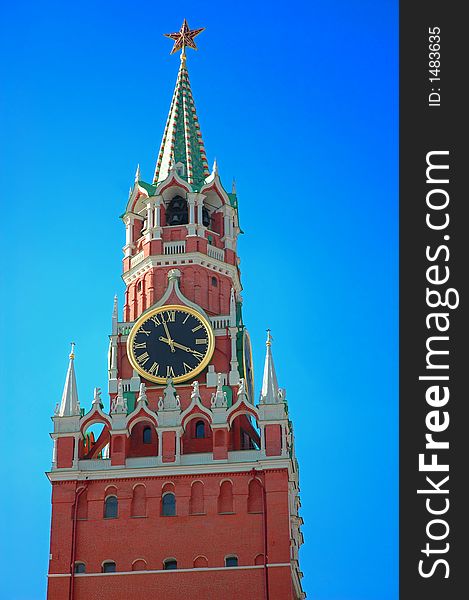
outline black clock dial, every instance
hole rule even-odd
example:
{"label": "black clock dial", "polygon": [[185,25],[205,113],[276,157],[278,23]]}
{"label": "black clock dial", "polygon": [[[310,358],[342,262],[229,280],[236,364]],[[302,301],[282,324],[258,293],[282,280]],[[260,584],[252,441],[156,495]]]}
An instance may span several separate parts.
{"label": "black clock dial", "polygon": [[181,306],[171,305],[152,310],[140,318],[135,324],[128,341],[128,353],[132,364],[137,371],[147,379],[164,384],[169,377],[176,382],[190,379],[203,370],[207,365],[213,353],[214,343],[213,332],[210,325],[202,315],[193,309]]}

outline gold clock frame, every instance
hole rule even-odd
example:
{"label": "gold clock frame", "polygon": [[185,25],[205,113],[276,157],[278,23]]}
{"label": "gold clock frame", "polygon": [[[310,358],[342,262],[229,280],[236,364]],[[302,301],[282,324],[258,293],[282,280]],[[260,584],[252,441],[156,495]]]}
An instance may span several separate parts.
{"label": "gold clock frame", "polygon": [[172,305],[165,305],[154,308],[147,311],[140,316],[134,324],[129,334],[127,341],[127,355],[132,366],[139,374],[147,380],[156,383],[163,384],[167,383],[168,378],[164,377],[159,377],[151,375],[141,368],[136,359],[133,352],[133,342],[137,332],[141,325],[153,316],[163,312],[174,310],[188,313],[197,318],[206,328],[208,335],[208,347],[205,357],[195,369],[186,374],[172,378],[174,383],[180,383],[192,379],[206,368],[212,358],[215,348],[215,336],[211,324],[200,312],[193,308],[188,306],[170,304]]}
{"label": "gold clock frame", "polygon": [[[246,357],[245,349],[246,341],[246,337],[249,344],[249,352],[251,364],[252,382],[252,388],[253,395],[255,392],[254,387],[255,383],[254,372],[254,364],[253,360],[251,339],[249,334],[246,328],[244,328],[243,333],[242,353],[243,363],[243,371],[245,382],[247,378]],[[250,400],[254,405],[254,398],[250,398]]]}

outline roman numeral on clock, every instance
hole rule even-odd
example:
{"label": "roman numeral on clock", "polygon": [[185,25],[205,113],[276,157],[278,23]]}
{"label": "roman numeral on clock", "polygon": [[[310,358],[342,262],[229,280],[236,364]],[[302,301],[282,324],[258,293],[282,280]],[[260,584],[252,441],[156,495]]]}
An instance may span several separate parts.
{"label": "roman numeral on clock", "polygon": [[159,367],[159,364],[156,362],[154,362],[151,367],[148,368],[148,373],[152,375],[157,375]]}
{"label": "roman numeral on clock", "polygon": [[184,361],[183,365],[185,374],[186,374],[192,370],[192,367],[186,363]]}
{"label": "roman numeral on clock", "polygon": [[203,326],[204,325],[200,324],[191,330],[193,331],[191,332],[195,332],[202,328]]}
{"label": "roman numeral on clock", "polygon": [[134,349],[142,348],[146,348],[146,342],[142,342],[144,343],[134,343]]}
{"label": "roman numeral on clock", "polygon": [[166,377],[169,378],[174,378],[175,376],[175,374],[172,366],[167,366],[167,370]]}
{"label": "roman numeral on clock", "polygon": [[148,353],[146,352],[144,353],[143,353],[138,356],[136,356],[137,361],[142,365],[144,365],[149,359],[150,358]]}
{"label": "roman numeral on clock", "polygon": [[199,338],[195,340],[195,343],[198,345],[205,344],[209,343],[208,342],[207,338]]}

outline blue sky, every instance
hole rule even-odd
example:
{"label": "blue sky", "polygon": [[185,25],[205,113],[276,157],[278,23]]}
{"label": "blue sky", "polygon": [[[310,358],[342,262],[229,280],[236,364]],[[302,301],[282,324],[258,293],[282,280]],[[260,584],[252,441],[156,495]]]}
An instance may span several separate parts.
{"label": "blue sky", "polygon": [[62,390],[71,338],[77,343],[76,367],[81,405],[89,407],[94,386],[106,387],[106,355],[114,293],[122,299],[121,264],[124,229],[120,220],[138,161],[145,179],[151,178],[177,72],[179,59],[169,55],[172,43],[160,34],[177,30],[185,16],[192,28],[205,26],[197,53],[189,51],[188,66],[209,162],[216,158],[226,187],[236,177],[243,231],[240,247],[245,317],[253,340],[258,389],[263,367],[265,328],[272,328],[279,383],[286,388],[300,465],[304,544],[301,563],[308,597],[317,600],[393,600],[397,598],[397,416],[397,2],[356,0],[222,3],[210,1],[167,3],[151,1],[119,2],[83,0],[79,3],[18,1],[3,4],[0,31],[1,146],[0,175],[3,250],[1,331],[2,451],[6,492],[1,495],[2,594],[13,600],[33,600],[45,597],[51,489],[44,473],[51,463],[50,417]]}

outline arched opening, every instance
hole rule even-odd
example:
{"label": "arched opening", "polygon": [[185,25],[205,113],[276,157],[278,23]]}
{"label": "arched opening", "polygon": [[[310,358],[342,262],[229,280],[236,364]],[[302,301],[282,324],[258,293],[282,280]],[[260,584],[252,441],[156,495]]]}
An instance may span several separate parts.
{"label": "arched opening", "polygon": [[156,456],[158,453],[158,438],[156,430],[152,422],[146,421],[139,421],[132,428],[129,439],[128,452],[128,458],[134,458],[146,456]]}
{"label": "arched opening", "polygon": [[109,458],[109,443],[110,439],[108,426],[101,422],[93,423],[87,427],[83,434],[83,438],[81,442],[81,446],[80,459],[105,459]]}
{"label": "arched opening", "polygon": [[189,507],[189,511],[191,515],[204,514],[204,484],[200,481],[194,481],[191,487],[191,493]]}
{"label": "arched opening", "polygon": [[241,414],[234,419],[231,425],[230,432],[230,439],[229,450],[251,450],[260,448],[260,437],[256,427],[255,422],[251,416],[246,414]]}
{"label": "arched opening", "polygon": [[116,571],[116,563],[113,561],[105,561],[102,565],[102,573],[115,573]]}
{"label": "arched opening", "polygon": [[183,225],[188,223],[188,208],[187,203],[185,199],[178,195],[170,201],[166,209],[166,224],[170,226]]}
{"label": "arched opening", "polygon": [[192,418],[187,424],[182,439],[182,454],[203,453],[209,453],[213,451],[213,440],[212,431],[209,422],[203,418],[198,417],[196,418]]}
{"label": "arched opening", "polygon": [[118,501],[117,497],[113,495],[110,495],[105,498],[104,505],[104,519],[111,519],[118,518]]}
{"label": "arched opening", "polygon": [[231,481],[223,481],[220,486],[220,490],[218,500],[218,512],[222,514],[228,514],[233,513],[233,494],[232,485]]}
{"label": "arched opening", "polygon": [[176,516],[176,499],[175,494],[171,492],[168,492],[163,495],[162,499],[162,503],[161,516]]}
{"label": "arched opening", "polygon": [[147,564],[145,560],[143,559],[136,559],[132,564],[132,571],[145,571],[147,568]]}
{"label": "arched opening", "polygon": [[131,517],[146,517],[146,490],[144,484],[137,484],[133,489],[132,501],[131,506]]}
{"label": "arched opening", "polygon": [[201,568],[208,567],[208,559],[204,556],[198,556],[194,559],[193,564],[194,568]]}
{"label": "arched opening", "polygon": [[247,509],[249,513],[263,513],[263,496],[262,485],[258,479],[253,479],[249,482],[248,491]]}
{"label": "arched opening", "polygon": [[176,570],[177,568],[177,560],[173,558],[168,558],[164,560],[163,564],[164,566],[164,570]]}
{"label": "arched opening", "polygon": [[238,565],[238,557],[235,555],[225,556],[225,567],[237,567]]}
{"label": "arched opening", "polygon": [[80,562],[78,560],[75,564],[74,570],[75,574],[81,574],[86,572],[86,567],[84,562]]}

